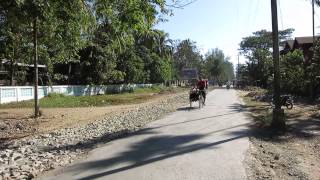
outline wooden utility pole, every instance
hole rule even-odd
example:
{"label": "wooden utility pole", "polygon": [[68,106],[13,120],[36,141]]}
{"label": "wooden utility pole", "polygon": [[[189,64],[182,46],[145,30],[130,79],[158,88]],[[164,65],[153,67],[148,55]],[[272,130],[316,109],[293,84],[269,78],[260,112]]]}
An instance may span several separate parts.
{"label": "wooden utility pole", "polygon": [[33,31],[34,35],[33,33],[34,49],[34,114],[35,112],[34,116],[37,117],[39,116],[39,108],[38,91],[38,62],[37,45],[37,17],[35,17],[33,25]]}
{"label": "wooden utility pole", "polygon": [[278,27],[277,6],[277,0],[271,0],[271,4],[272,22],[272,28],[273,48],[273,55],[274,75],[274,99],[275,107],[273,111],[273,119],[271,124],[273,128],[282,130],[285,129],[284,112],[283,108],[282,110],[281,108],[280,95],[280,77],[279,56],[279,38]]}
{"label": "wooden utility pole", "polygon": [[[312,0],[312,24],[313,40],[313,44],[312,49],[313,47],[313,51],[314,53],[315,42],[316,44],[315,35],[315,23],[314,19],[315,13],[315,7],[314,9],[315,0]],[[311,77],[310,82],[309,89],[310,87],[310,101],[312,102],[314,99],[314,77]],[[312,62],[312,58],[310,61],[310,65]]]}
{"label": "wooden utility pole", "polygon": [[315,5],[315,0],[312,0],[312,22],[313,30],[312,28],[313,32],[313,47],[315,44],[315,23],[314,18],[315,14],[314,3]]}
{"label": "wooden utility pole", "polygon": [[239,73],[240,69],[239,57],[239,53],[238,55],[238,63],[237,67],[238,65],[237,70],[237,85],[236,83],[237,87],[238,88],[239,88],[240,78],[240,71]]}
{"label": "wooden utility pole", "polygon": [[240,80],[240,71],[239,73],[240,68],[239,57],[239,53],[238,56],[238,73],[237,71],[238,76],[238,80]]}

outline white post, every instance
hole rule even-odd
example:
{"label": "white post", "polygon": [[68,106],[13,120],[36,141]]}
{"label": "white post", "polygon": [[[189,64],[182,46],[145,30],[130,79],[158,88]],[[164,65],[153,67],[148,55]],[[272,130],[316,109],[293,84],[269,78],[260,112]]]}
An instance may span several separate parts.
{"label": "white post", "polygon": [[15,87],[15,90],[16,102],[19,102],[19,87]]}

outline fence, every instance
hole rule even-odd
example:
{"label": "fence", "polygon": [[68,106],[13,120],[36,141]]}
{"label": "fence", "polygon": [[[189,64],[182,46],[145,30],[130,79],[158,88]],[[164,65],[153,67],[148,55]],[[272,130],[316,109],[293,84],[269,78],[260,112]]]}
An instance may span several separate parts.
{"label": "fence", "polygon": [[[59,93],[67,95],[76,96],[93,95],[102,94],[115,93],[128,92],[133,90],[136,88],[141,88],[152,87],[152,84],[129,84],[125,85],[115,85],[93,86],[38,86],[38,95],[40,99],[46,96],[50,93]],[[30,100],[34,98],[34,86],[2,86],[0,89],[0,104],[12,102],[17,102],[26,100]]]}

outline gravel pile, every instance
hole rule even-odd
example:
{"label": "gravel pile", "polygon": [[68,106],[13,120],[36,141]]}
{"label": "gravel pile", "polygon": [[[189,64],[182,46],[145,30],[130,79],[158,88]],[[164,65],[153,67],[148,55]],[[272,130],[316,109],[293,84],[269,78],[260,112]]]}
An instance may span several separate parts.
{"label": "gravel pile", "polygon": [[132,109],[122,113],[116,114],[83,126],[78,126],[74,128],[69,128],[57,130],[49,134],[43,134],[25,138],[0,145],[0,179],[31,179],[41,172],[50,170],[60,166],[67,165],[99,144],[104,143],[116,138],[138,130],[146,124],[157,119],[166,114],[174,111],[182,104],[187,103],[187,94],[178,94],[156,102],[150,102],[138,105],[135,109]]}

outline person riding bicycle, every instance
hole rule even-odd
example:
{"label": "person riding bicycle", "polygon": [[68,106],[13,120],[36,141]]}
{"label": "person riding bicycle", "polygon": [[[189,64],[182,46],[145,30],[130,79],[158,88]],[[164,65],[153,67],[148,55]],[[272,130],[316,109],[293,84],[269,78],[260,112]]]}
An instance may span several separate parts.
{"label": "person riding bicycle", "polygon": [[205,89],[207,88],[207,84],[206,81],[202,80],[202,79],[200,76],[199,79],[197,83],[197,87],[200,91],[201,95],[203,96],[204,102],[205,104],[206,98],[206,93]]}

